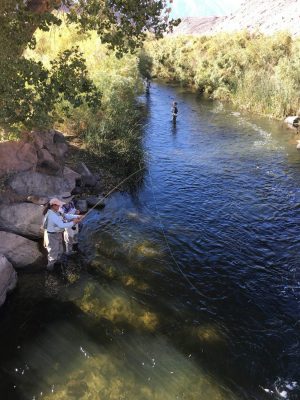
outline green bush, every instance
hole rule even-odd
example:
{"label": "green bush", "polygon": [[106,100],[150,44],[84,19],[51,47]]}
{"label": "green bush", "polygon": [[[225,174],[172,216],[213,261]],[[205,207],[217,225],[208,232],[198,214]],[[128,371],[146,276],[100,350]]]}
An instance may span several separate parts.
{"label": "green bush", "polygon": [[136,106],[136,97],[143,89],[141,77],[139,70],[139,61],[137,56],[127,54],[121,59],[116,57],[114,52],[108,49],[101,41],[95,31],[79,35],[74,26],[52,27],[48,34],[39,30],[35,36],[37,44],[35,50],[26,50],[26,57],[42,63],[45,68],[50,68],[53,59],[71,47],[79,47],[85,60],[88,76],[101,94],[101,104],[96,108],[90,108],[85,101],[76,108],[68,103],[67,98],[56,105],[54,125],[58,130],[79,135],[85,145],[86,150],[98,156],[104,166],[111,167],[126,174],[137,166],[143,163],[143,156],[139,123],[140,116]]}
{"label": "green bush", "polygon": [[280,118],[288,114],[295,114],[300,105],[300,60],[299,56],[300,44],[300,39],[292,39],[288,33],[281,32],[271,36],[266,36],[259,33],[251,34],[246,31],[232,34],[222,33],[212,36],[192,36],[166,37],[158,42],[148,41],[145,45],[145,51],[153,59],[153,74],[168,81],[174,81],[193,88],[202,93],[216,99],[230,101],[239,106],[255,112]]}

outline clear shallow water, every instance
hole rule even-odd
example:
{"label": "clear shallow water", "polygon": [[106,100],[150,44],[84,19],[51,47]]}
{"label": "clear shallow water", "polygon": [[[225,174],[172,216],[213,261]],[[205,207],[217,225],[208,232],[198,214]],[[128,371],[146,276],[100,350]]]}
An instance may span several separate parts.
{"label": "clear shallow water", "polygon": [[[169,87],[153,85],[150,96],[146,101],[149,113],[145,126],[145,147],[148,160],[142,187],[135,195],[114,193],[103,211],[97,211],[90,215],[83,226],[80,245],[89,259],[88,268],[82,267],[80,260],[76,260],[67,268],[67,282],[60,275],[46,276],[39,273],[28,273],[21,276],[19,290],[11,296],[1,312],[1,331],[0,392],[4,399],[158,399],[215,400],[300,398],[299,296],[300,292],[299,262],[300,158],[296,150],[293,135],[278,123],[239,114],[218,104],[198,100],[195,95]],[[180,115],[175,129],[169,121],[171,101],[178,100]]]}

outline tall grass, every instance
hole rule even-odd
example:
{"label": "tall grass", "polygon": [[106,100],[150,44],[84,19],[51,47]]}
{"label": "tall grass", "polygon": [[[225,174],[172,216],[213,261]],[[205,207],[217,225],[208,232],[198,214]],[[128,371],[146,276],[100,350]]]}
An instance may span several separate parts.
{"label": "tall grass", "polygon": [[252,34],[245,31],[233,34],[220,33],[214,36],[191,36],[167,37],[157,42],[149,41],[145,47],[146,53],[152,57],[154,74],[162,79],[176,81],[183,85],[192,87],[214,99],[227,100],[232,102],[238,106],[258,113],[280,118],[288,114],[295,114],[300,107],[300,39],[292,39],[288,33],[283,32],[270,36],[259,34]]}
{"label": "tall grass", "polygon": [[136,106],[136,97],[143,89],[141,76],[139,70],[139,61],[137,56],[127,54],[121,59],[116,58],[114,53],[102,44],[95,31],[83,34],[78,33],[74,26],[63,25],[59,27],[55,26],[48,32],[37,31],[35,36],[37,43],[35,50],[26,50],[26,57],[40,61],[49,69],[51,61],[61,52],[78,45],[86,61],[89,76],[101,91],[101,105],[98,110],[91,111],[86,104],[74,109],[67,107],[63,103],[57,106],[56,113],[58,117],[54,126],[64,132],[74,134],[80,137],[84,143],[87,150],[101,159],[101,164],[115,171],[129,172],[137,166],[143,163],[143,155],[139,121],[141,117]]}

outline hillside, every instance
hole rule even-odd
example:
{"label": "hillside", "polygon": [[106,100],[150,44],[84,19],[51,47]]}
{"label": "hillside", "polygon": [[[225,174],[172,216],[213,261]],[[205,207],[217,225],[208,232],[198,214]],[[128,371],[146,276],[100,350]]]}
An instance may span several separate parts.
{"label": "hillside", "polygon": [[277,31],[289,31],[292,36],[300,36],[300,0],[250,0],[244,2],[238,10],[224,17],[219,17],[215,16],[209,17],[193,17],[183,18],[182,22],[174,31],[173,35],[183,35],[187,34],[198,35],[210,35],[221,31],[226,32],[232,32],[246,29],[252,32],[259,31],[267,34],[271,34]]}

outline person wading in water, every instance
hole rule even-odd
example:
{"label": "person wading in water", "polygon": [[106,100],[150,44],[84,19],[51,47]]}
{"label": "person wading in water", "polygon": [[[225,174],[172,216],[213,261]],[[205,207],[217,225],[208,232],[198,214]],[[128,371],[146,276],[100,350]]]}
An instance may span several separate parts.
{"label": "person wading in water", "polygon": [[[70,228],[66,228],[63,233],[66,250],[66,254],[68,255],[76,254],[75,247],[78,243],[78,234],[79,232],[78,223]],[[63,215],[70,214],[78,216],[80,213],[80,211],[76,209],[75,205],[73,201],[73,197],[70,192],[66,192],[62,194],[62,201],[66,204],[64,204],[60,207],[59,212]]]}
{"label": "person wading in water", "polygon": [[[44,235],[44,246],[46,247],[48,254],[48,263],[46,267],[48,271],[53,271],[55,263],[61,262],[61,259],[64,252],[63,243],[63,233],[66,228],[71,228],[80,222],[82,218],[77,215],[73,214],[61,214],[59,210],[65,203],[60,200],[56,198],[52,198],[49,203],[45,210],[45,214],[43,223]],[[65,223],[64,220],[70,221]]]}
{"label": "person wading in water", "polygon": [[172,116],[172,120],[173,124],[176,124],[176,122],[178,114],[177,102],[174,101],[172,105],[172,110],[171,108]]}

